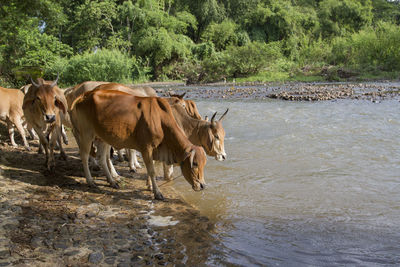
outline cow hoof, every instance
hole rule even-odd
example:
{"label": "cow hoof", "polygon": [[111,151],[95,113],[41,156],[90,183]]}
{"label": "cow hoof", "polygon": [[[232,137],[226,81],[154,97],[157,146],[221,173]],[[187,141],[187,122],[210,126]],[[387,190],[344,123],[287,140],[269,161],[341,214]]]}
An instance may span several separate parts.
{"label": "cow hoof", "polygon": [[99,188],[93,181],[92,183],[88,183],[88,186],[91,188],[95,189],[99,189]]}
{"label": "cow hoof", "polygon": [[130,171],[132,173],[137,173],[137,170],[133,168],[130,168],[129,172]]}
{"label": "cow hoof", "polygon": [[67,155],[64,153],[60,153],[60,158],[63,160],[67,160]]}
{"label": "cow hoof", "polygon": [[135,164],[135,167],[139,169],[141,169],[143,167],[139,164]]}
{"label": "cow hoof", "polygon": [[53,164],[51,165],[47,165],[47,169],[50,173],[54,173],[55,171],[55,165]]}
{"label": "cow hoof", "polygon": [[118,183],[111,183],[110,185],[112,188],[119,189],[120,187]]}
{"label": "cow hoof", "polygon": [[101,169],[99,165],[93,165],[92,167],[92,171],[100,171],[100,169]]}
{"label": "cow hoof", "polygon": [[66,145],[70,144],[69,143],[68,139],[63,139],[64,144]]}
{"label": "cow hoof", "polygon": [[154,196],[156,200],[164,200],[164,198],[161,192],[157,192],[153,194],[155,195]]}

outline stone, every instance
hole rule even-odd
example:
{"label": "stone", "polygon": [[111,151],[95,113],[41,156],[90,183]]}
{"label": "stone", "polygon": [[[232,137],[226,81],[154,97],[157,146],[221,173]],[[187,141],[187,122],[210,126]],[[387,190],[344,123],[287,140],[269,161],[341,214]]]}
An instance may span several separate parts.
{"label": "stone", "polygon": [[80,251],[78,250],[73,250],[69,251],[63,254],[66,256],[73,256],[79,254]]}
{"label": "stone", "polygon": [[115,262],[115,258],[113,257],[109,257],[107,258],[103,261],[107,264],[113,265]]}
{"label": "stone", "polygon": [[139,252],[140,252],[144,251],[144,247],[140,245],[136,245],[138,246],[133,247],[133,250]]}
{"label": "stone", "polygon": [[158,254],[154,255],[155,258],[159,260],[163,260],[164,259],[164,255],[162,254]]}
{"label": "stone", "polygon": [[54,249],[66,249],[68,246],[66,242],[67,241],[56,241],[53,245]]}
{"label": "stone", "polygon": [[108,257],[113,256],[117,256],[117,252],[112,250],[105,250],[104,253],[105,256]]}
{"label": "stone", "polygon": [[97,264],[101,262],[103,258],[103,254],[100,252],[94,252],[90,254],[89,255],[89,259],[88,257],[89,262],[93,264]]}
{"label": "stone", "polygon": [[0,258],[6,258],[10,256],[10,252],[7,250],[3,250],[1,251],[0,252]]}

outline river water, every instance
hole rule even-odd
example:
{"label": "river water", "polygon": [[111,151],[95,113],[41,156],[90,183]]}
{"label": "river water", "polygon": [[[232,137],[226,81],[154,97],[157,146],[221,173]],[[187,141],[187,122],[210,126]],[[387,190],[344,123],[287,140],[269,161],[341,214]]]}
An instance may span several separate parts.
{"label": "river water", "polygon": [[239,99],[223,100],[196,99],[201,115],[210,115],[215,111],[223,112],[228,106],[230,110],[223,123],[226,132],[225,147],[228,156],[226,161],[218,162],[212,158],[208,159],[205,176],[208,188],[200,193],[194,192],[183,178],[175,179],[174,184],[187,201],[197,207],[216,224],[216,235],[221,242],[217,248],[218,253],[209,256],[209,265],[274,266],[325,266],[352,265],[371,266],[391,264],[400,265],[400,104],[398,100],[386,100],[378,103],[362,100],[347,100],[316,102],[288,102],[277,100],[243,100]]}

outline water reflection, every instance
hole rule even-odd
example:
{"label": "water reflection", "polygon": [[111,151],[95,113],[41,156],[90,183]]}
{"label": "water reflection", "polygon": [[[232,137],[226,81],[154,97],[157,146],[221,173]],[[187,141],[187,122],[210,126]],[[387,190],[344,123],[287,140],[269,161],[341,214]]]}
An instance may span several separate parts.
{"label": "water reflection", "polygon": [[365,101],[345,101],[315,103],[270,101],[210,101],[198,100],[198,106],[202,115],[208,115],[217,110],[222,112],[227,106],[231,109],[223,124],[227,134],[225,145],[228,156],[226,162],[218,162],[210,158],[206,167],[206,181],[209,186],[205,192],[195,193],[179,178],[174,185],[189,202],[199,207],[202,212],[217,222],[221,240],[224,245],[222,249],[226,256],[218,261],[245,265],[321,265],[352,264],[361,265],[400,263],[400,235],[398,231],[400,224],[400,111],[398,101],[387,101],[377,104]]}

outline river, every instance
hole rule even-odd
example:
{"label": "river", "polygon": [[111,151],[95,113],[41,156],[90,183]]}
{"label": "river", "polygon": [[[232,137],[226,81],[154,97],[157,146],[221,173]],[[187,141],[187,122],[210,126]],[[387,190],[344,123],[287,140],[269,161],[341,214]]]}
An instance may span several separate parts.
{"label": "river", "polygon": [[[312,102],[288,102],[279,100],[197,99],[196,103],[202,115],[211,115],[215,110],[221,114],[228,106],[230,110],[223,123],[226,132],[225,147],[228,156],[225,162],[218,162],[212,158],[208,158],[205,174],[207,189],[199,193],[193,192],[182,177],[175,180],[173,186],[182,193],[185,199],[216,223],[216,235],[221,242],[217,248],[218,253],[209,256],[209,265],[270,266],[323,266],[352,265],[373,266],[400,263],[400,102],[394,99],[375,103],[364,100],[347,100]],[[177,167],[174,175],[180,175]]]}

